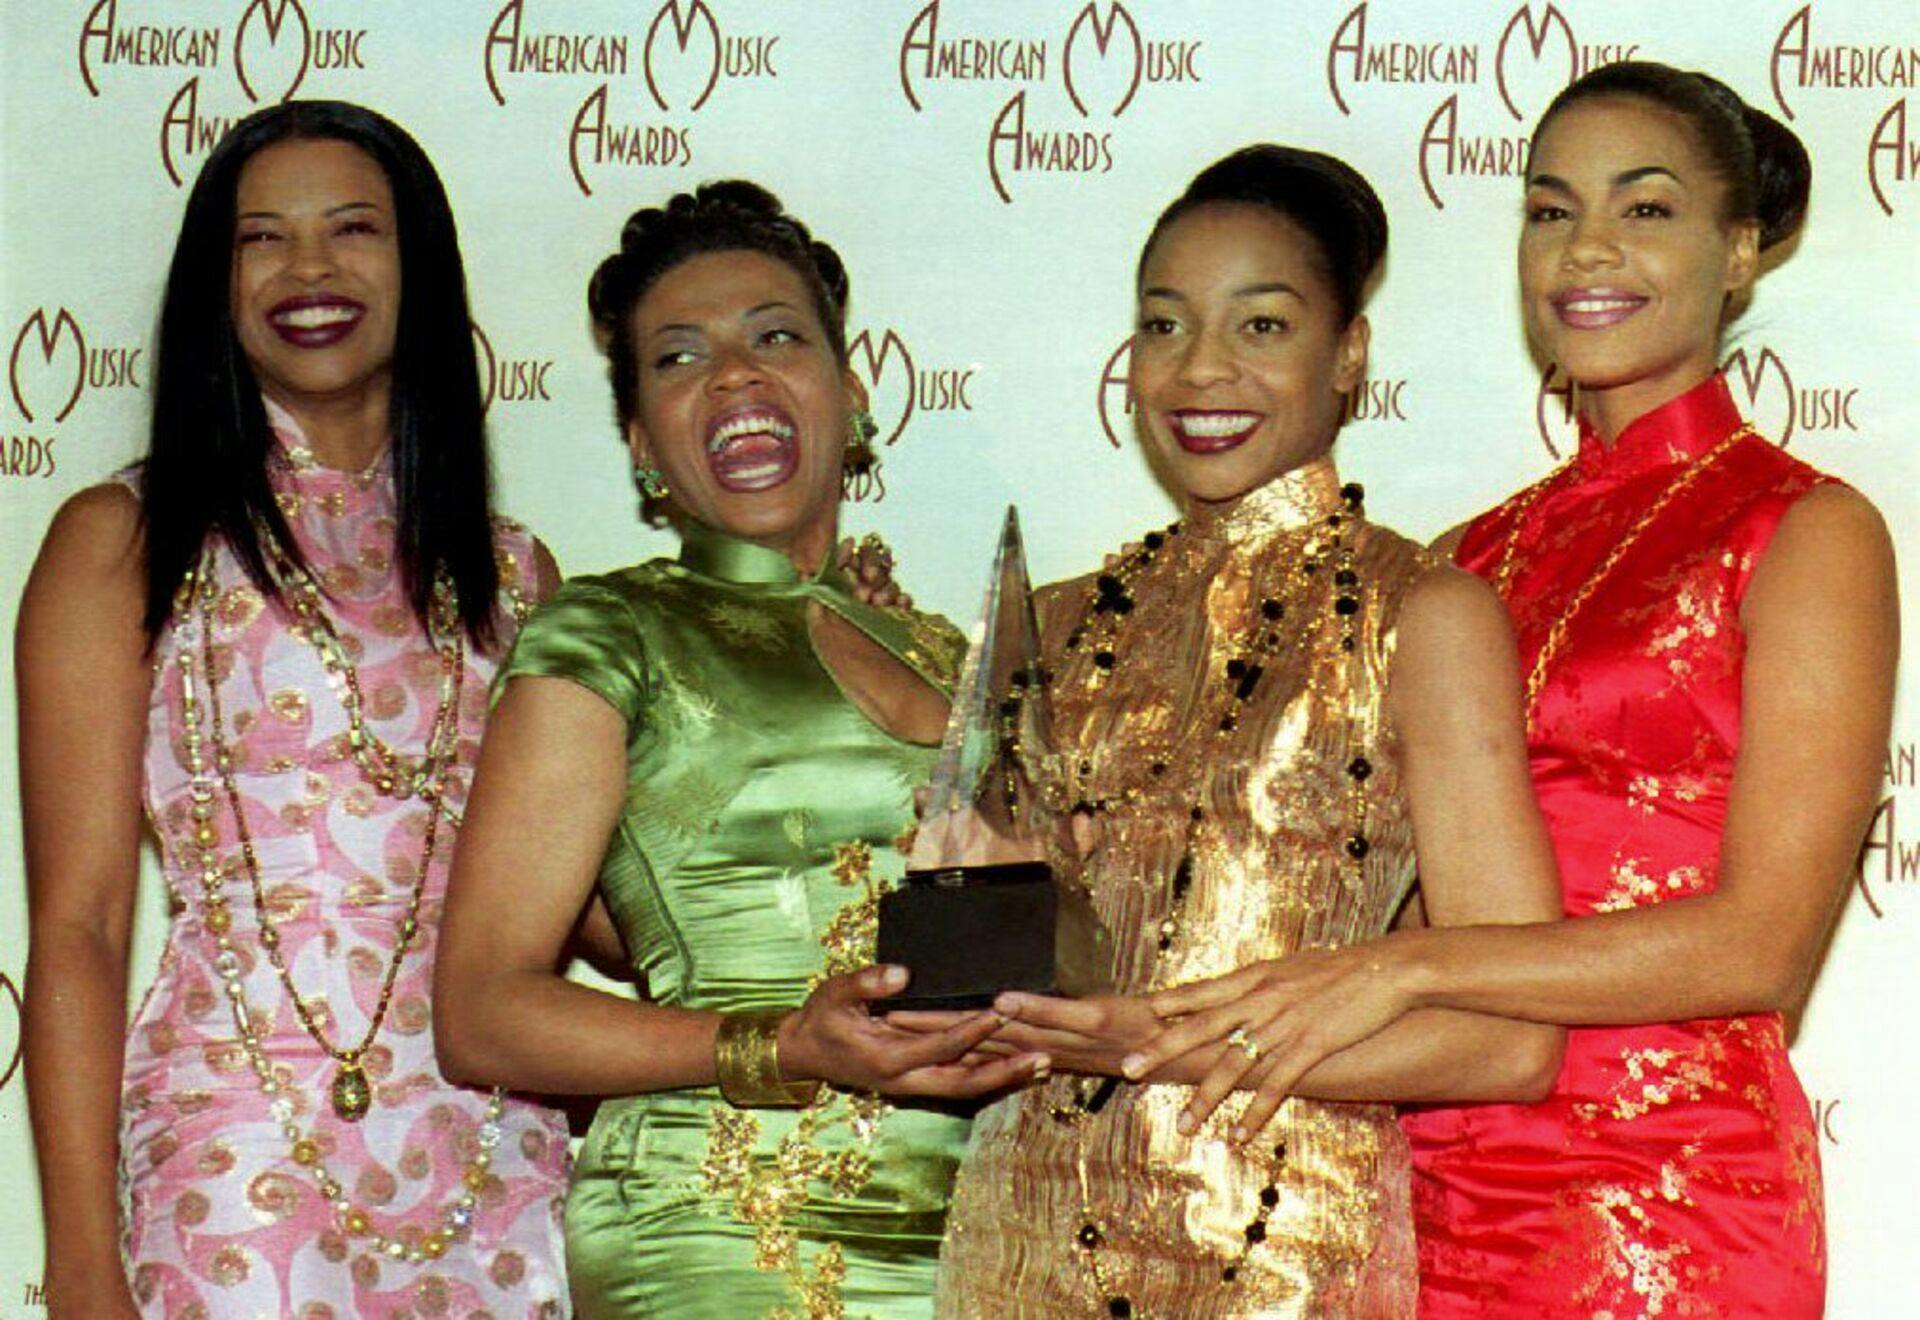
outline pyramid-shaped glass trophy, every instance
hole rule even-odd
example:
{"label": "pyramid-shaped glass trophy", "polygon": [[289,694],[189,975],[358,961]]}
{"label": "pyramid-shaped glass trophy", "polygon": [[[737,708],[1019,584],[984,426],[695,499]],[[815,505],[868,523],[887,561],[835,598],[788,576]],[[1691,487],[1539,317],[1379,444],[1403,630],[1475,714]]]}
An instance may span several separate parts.
{"label": "pyramid-shaped glass trophy", "polygon": [[1075,863],[1069,823],[1044,790],[1058,782],[1031,590],[1016,510],[1009,507],[985,593],[982,614],[972,634],[903,885],[880,900],[878,961],[906,966],[912,974],[905,992],[886,1001],[888,1007],[955,1008],[983,1006],[1003,989],[1079,995],[1103,989],[1110,964],[1108,942],[1083,891],[1058,877]]}

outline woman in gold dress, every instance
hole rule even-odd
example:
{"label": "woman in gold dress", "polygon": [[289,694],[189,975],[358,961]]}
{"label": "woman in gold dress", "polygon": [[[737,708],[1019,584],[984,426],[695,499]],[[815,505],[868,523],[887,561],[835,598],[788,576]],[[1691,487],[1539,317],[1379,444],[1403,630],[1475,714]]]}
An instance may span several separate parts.
{"label": "woman in gold dress", "polygon": [[1074,1000],[1003,994],[997,1049],[1044,1052],[1060,1075],[983,1112],[956,1193],[937,1295],[942,1314],[1402,1316],[1412,1314],[1417,1270],[1408,1207],[1408,1151],[1386,1099],[1472,1100],[1539,1096],[1558,1065],[1558,1031],[1464,1012],[1418,1014],[1314,1070],[1268,1123],[1226,1106],[1198,1131],[1179,1121],[1190,1089],[1220,1048],[1258,1050],[1247,1037],[1174,1061],[1137,1084],[1120,1081],[1120,1062],[1156,1029],[1145,994],[1285,952],[1350,944],[1385,932],[1408,900],[1417,854],[1428,920],[1443,924],[1534,921],[1554,914],[1553,862],[1527,782],[1516,660],[1504,616],[1492,591],[1364,516],[1360,488],[1342,483],[1329,456],[1347,395],[1365,375],[1369,330],[1358,304],[1386,246],[1386,218],[1370,186],[1345,164],[1315,152],[1258,145],[1209,166],[1159,219],[1141,256],[1130,382],[1143,444],[1183,504],[1183,517],[1094,575],[1048,588],[1039,601],[1066,797],[1082,820],[1077,871],[1114,936],[1114,994]]}

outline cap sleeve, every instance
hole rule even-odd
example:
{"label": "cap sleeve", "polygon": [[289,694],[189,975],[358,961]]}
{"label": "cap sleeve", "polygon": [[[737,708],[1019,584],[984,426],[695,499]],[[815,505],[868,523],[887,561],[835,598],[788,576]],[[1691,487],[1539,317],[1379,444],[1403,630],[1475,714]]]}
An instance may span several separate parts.
{"label": "cap sleeve", "polygon": [[511,678],[522,675],[560,677],[580,685],[612,705],[631,727],[646,703],[649,685],[643,641],[630,606],[620,594],[594,582],[576,580],[563,584],[557,593],[535,611],[518,635],[512,651],[495,681],[495,700]]}

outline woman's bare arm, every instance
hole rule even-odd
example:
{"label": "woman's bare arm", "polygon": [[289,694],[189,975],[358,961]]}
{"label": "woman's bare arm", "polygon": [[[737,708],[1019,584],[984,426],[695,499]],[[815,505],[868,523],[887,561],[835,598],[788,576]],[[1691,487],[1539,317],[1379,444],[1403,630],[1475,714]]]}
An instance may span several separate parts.
{"label": "woman's bare arm", "polygon": [[[1483,925],[1398,932],[1372,945],[1345,973],[1355,983],[1385,982],[1410,1006],[1464,1009],[1563,1024],[1630,1024],[1797,1009],[1804,997],[1875,802],[1889,724],[1898,646],[1898,604],[1890,539],[1876,511],[1858,495],[1836,485],[1808,493],[1783,520],[1749,587],[1741,617],[1746,641],[1741,728],[1715,891],[1644,908],[1526,926]],[[1195,987],[1156,1001],[1163,1012],[1200,1011],[1207,991]],[[1180,1045],[1192,1026],[1171,1027],[1157,1049]]]}
{"label": "woman's bare arm", "polygon": [[1525,929],[1409,932],[1395,960],[1416,1001],[1510,1013],[1567,1024],[1656,1022],[1751,1012],[1796,1011],[1807,992],[1876,801],[1890,723],[1898,649],[1898,601],[1891,543],[1880,517],[1864,497],[1832,485],[1805,495],[1783,520],[1751,583],[1740,614],[1746,637],[1740,736],[1714,892],[1643,908]]}
{"label": "woman's bare arm", "polygon": [[[601,895],[596,891],[577,921],[568,948],[570,955],[583,960],[597,972],[613,980],[631,981],[636,979],[627,951]],[[549,548],[536,537],[532,543],[535,584],[533,604],[542,604],[553,597],[562,583],[560,570]]]}
{"label": "woman's bare arm", "polygon": [[[436,1050],[448,1077],[552,1094],[618,1095],[713,1084],[714,1044],[721,1014],[638,1003],[570,981],[557,971],[561,952],[590,894],[625,800],[627,731],[618,711],[599,697],[563,678],[524,676],[512,678],[489,723],[450,884],[435,972]],[[935,1037],[916,1037],[868,1016],[865,1004],[900,989],[883,971],[830,977],[780,1028],[780,1066],[790,1080],[818,1079],[896,1094],[973,1094],[1002,1088],[1031,1074],[1032,1060],[953,1063],[995,1026],[991,1015],[978,1014]]]}
{"label": "woman's bare arm", "polygon": [[[1234,1088],[1259,1091],[1244,1114],[1247,1129],[1255,1132],[1289,1093],[1325,1099],[1410,1101],[1532,1099],[1544,1093],[1558,1069],[1562,1034],[1556,1027],[1447,1008],[1413,1012],[1404,991],[1374,959],[1377,942],[1260,962],[1221,978],[1152,997],[1161,1016],[1191,1015],[1154,1043],[1158,1019],[1116,998],[1071,1003],[1011,995],[1001,1004],[1021,1025],[1001,1032],[999,1042],[1048,1051],[1067,1070],[1116,1071],[1144,1080],[1199,1083],[1191,1113],[1196,1123]],[[1560,894],[1552,851],[1530,785],[1513,643],[1502,607],[1484,582],[1445,567],[1422,579],[1404,606],[1387,704],[1402,741],[1403,776],[1412,807],[1426,909],[1439,924],[1539,922],[1559,915]],[[1142,1047],[1129,1057],[1086,1048],[1091,1038],[1128,1039]],[[1253,1045],[1219,1046],[1236,1029]]]}
{"label": "woman's bare arm", "polygon": [[55,517],[25,589],[15,638],[22,794],[29,907],[29,944],[24,996],[26,1083],[39,1169],[47,1248],[47,1290],[54,1315],[132,1315],[121,1258],[116,1168],[131,925],[137,887],[142,759],[151,678],[141,622],[145,587],[137,502],[124,487],[102,486],[79,493]]}

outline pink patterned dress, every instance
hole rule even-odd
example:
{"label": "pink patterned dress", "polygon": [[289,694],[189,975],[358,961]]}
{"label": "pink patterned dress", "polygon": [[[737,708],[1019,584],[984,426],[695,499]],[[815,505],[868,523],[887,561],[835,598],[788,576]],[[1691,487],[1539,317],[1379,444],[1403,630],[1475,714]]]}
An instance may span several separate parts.
{"label": "pink patterned dress", "polygon": [[[419,933],[399,969],[387,1015],[365,1059],[372,1109],[357,1123],[338,1118],[328,1099],[337,1064],[309,1037],[264,950],[259,911],[226,789],[215,773],[202,611],[180,610],[156,646],[144,775],[144,804],[161,849],[173,915],[157,977],[130,1026],[125,1059],[120,1148],[128,1275],[144,1315],[193,1317],[557,1316],[566,1309],[560,1217],[567,1180],[567,1131],[556,1112],[511,1098],[491,1112],[489,1094],[450,1085],[436,1068],[430,1020],[431,967],[453,838],[484,722],[494,659],[467,649],[447,803],[419,909]],[[357,1045],[375,1008],[422,857],[428,810],[420,799],[378,795],[349,751],[342,682],[221,545],[212,558],[212,651],[222,722],[268,913],[294,986],[333,1043]],[[277,442],[268,466],[279,501],[358,675],[367,726],[397,752],[419,757],[444,694],[441,664],[392,570],[395,489],[384,457],[362,474],[318,466],[287,415],[269,407]],[[507,631],[533,584],[532,540],[504,520],[496,533]],[[204,857],[217,857],[228,952],[208,925]],[[260,1046],[249,1055],[228,1001],[238,987]],[[198,687],[193,745],[183,693],[183,656]],[[194,819],[195,783],[213,806],[209,821]],[[264,1057],[274,1090],[257,1074]]]}

